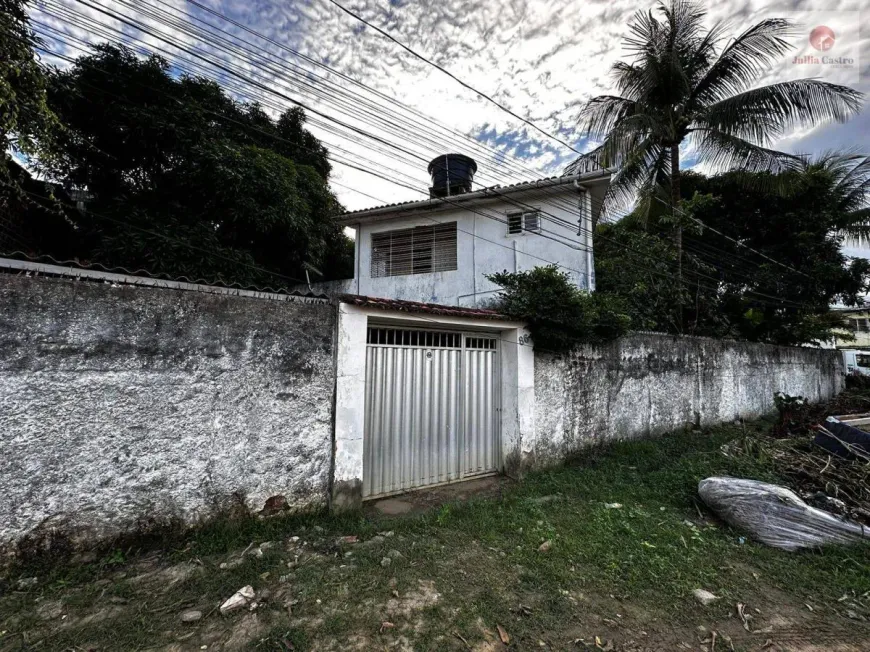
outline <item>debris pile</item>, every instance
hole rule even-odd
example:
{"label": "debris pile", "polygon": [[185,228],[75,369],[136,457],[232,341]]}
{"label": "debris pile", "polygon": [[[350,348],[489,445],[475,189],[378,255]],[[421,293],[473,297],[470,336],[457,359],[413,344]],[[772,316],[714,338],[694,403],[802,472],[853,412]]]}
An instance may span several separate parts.
{"label": "debris pile", "polygon": [[870,399],[865,392],[847,391],[826,404],[809,405],[799,397],[777,396],[777,405],[780,410],[780,418],[767,437],[747,437],[724,446],[722,452],[730,457],[748,455],[770,460],[778,474],[788,479],[791,486],[809,505],[870,526],[870,417]]}

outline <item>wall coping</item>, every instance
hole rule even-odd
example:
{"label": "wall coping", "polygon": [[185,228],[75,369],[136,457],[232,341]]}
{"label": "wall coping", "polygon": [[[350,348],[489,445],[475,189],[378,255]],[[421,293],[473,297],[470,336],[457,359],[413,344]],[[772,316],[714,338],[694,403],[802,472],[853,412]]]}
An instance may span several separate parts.
{"label": "wall coping", "polygon": [[16,271],[24,273],[28,277],[42,276],[94,282],[106,282],[119,285],[127,285],[176,290],[278,301],[284,301],[302,303],[331,303],[331,299],[321,295],[294,293],[284,293],[228,287],[126,274],[83,268],[4,258],[0,258],[0,274],[5,273],[12,274]]}

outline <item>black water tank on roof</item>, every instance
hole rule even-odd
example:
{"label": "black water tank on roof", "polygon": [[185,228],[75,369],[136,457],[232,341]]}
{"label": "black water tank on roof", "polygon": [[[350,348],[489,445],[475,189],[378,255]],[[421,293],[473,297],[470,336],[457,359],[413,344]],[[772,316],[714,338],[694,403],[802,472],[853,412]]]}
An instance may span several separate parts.
{"label": "black water tank on roof", "polygon": [[471,191],[473,178],[477,168],[475,161],[470,157],[460,154],[447,154],[436,157],[428,164],[428,171],[431,177],[430,197],[443,197],[463,194]]}

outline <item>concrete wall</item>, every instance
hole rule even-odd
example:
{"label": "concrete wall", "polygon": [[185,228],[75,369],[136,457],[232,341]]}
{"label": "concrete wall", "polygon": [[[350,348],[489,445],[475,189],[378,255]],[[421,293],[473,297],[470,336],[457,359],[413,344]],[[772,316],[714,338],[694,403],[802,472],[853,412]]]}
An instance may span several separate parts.
{"label": "concrete wall", "polygon": [[[356,232],[355,278],[338,284],[315,284],[316,292],[346,292],[370,296],[474,307],[486,306],[494,297],[499,287],[486,279],[486,275],[503,271],[523,271],[555,262],[560,264],[575,284],[584,289],[594,289],[594,268],[591,251],[591,213],[607,186],[601,184],[590,188],[589,193],[581,193],[569,184],[564,187],[527,192],[515,198],[496,198],[475,204],[468,208],[448,205],[446,209],[401,213],[395,218],[352,225]],[[375,278],[371,278],[371,241],[373,233],[450,222],[457,222],[457,269],[453,271]],[[523,208],[541,210],[542,233],[508,234],[507,215]],[[581,201],[585,202],[582,230],[578,220]]]}
{"label": "concrete wall", "polygon": [[334,387],[333,338],[336,308],[325,301],[260,299],[49,278],[35,278],[0,273],[0,544],[7,545],[29,535],[36,538],[56,532],[81,540],[104,537],[176,518],[188,524],[240,500],[249,510],[262,510],[271,497],[283,497],[291,508],[321,505],[327,500],[330,470]]}
{"label": "concrete wall", "polygon": [[780,391],[818,401],[830,398],[844,387],[844,371],[841,353],[833,350],[782,347],[742,342],[651,334],[635,334],[600,347],[583,347],[567,355],[535,354],[536,460],[539,465],[561,459],[584,446],[608,440],[650,436],[695,423],[706,425],[728,421],[738,417],[756,417],[773,410],[773,393]]}

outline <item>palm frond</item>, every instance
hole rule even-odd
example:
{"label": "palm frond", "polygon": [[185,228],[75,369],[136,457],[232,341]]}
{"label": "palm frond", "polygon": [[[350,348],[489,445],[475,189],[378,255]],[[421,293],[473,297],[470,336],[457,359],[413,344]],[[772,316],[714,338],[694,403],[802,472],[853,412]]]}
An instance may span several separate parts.
{"label": "palm frond", "polygon": [[690,92],[693,79],[686,73],[692,68],[687,64],[692,61],[699,45],[703,42],[702,25],[705,12],[698,3],[688,0],[672,0],[668,4],[660,3],[656,10],[664,16],[661,21],[650,11],[637,13],[629,26],[630,34],[624,42],[628,50],[634,52],[635,60],[634,65],[618,64],[612,68],[621,95],[636,100],[647,98],[662,104],[681,100]]}
{"label": "palm frond", "polygon": [[853,243],[858,246],[866,246],[870,245],[870,209],[864,209],[854,213],[851,217],[857,222],[844,227],[839,230],[840,234]]}
{"label": "palm frond", "polygon": [[652,10],[636,12],[629,24],[629,36],[625,37],[623,43],[626,49],[638,56],[645,54],[654,54],[656,48],[660,43],[664,29],[662,25],[654,16]]}
{"label": "palm frond", "polygon": [[617,89],[621,96],[635,101],[648,96],[657,83],[653,70],[646,66],[630,64],[619,60],[611,67],[611,74],[616,83]]}
{"label": "palm frond", "polygon": [[792,34],[793,25],[785,19],[772,18],[762,21],[746,30],[724,49],[721,55],[697,84],[692,94],[691,103],[703,106],[746,90],[757,80],[760,74],[769,68],[771,63],[786,53],[792,47],[786,39]]}
{"label": "palm frond", "polygon": [[599,156],[604,167],[620,167],[632,156],[635,149],[642,146],[646,141],[655,142],[661,142],[660,133],[661,127],[649,114],[640,113],[626,117],[610,130],[600,148]]}
{"label": "palm frond", "polygon": [[592,98],[580,109],[579,118],[579,126],[593,138],[597,140],[605,138],[614,127],[625,118],[634,114],[636,110],[636,103],[629,99],[617,96],[605,95]]}
{"label": "palm frond", "polygon": [[656,186],[669,184],[669,149],[661,146],[652,139],[646,139],[634,148],[613,177],[604,199],[604,213],[608,216],[616,215],[629,209],[636,202],[637,198],[649,195]]}
{"label": "palm frond", "polygon": [[709,128],[704,128],[693,132],[692,136],[699,157],[708,162],[714,167],[722,170],[733,169],[751,173],[766,172],[773,174],[799,169],[803,163],[800,157],[760,146],[732,134]]}
{"label": "palm frond", "polygon": [[860,111],[864,100],[864,94],[849,87],[813,79],[802,79],[777,83],[746,91],[711,104],[696,116],[696,121],[704,127],[763,144],[776,139],[792,128],[809,126],[828,121],[843,122]]}
{"label": "palm frond", "polygon": [[729,25],[724,20],[713,25],[707,33],[697,44],[695,50],[686,63],[687,71],[693,90],[698,84],[716,60],[716,49],[723,39]]}
{"label": "palm frond", "polygon": [[838,200],[838,208],[851,216],[859,215],[865,213],[870,205],[870,156],[856,153],[824,153],[814,161],[831,175],[834,181],[834,193]]}

